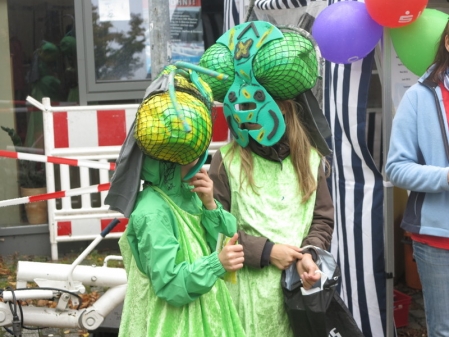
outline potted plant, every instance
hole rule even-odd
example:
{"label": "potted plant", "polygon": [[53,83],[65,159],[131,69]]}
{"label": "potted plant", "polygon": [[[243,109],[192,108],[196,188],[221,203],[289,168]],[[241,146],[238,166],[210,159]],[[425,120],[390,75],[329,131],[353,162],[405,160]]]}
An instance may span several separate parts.
{"label": "potted plant", "polygon": [[[32,161],[18,159],[18,181],[22,197],[41,194],[46,194],[46,181],[45,164],[43,163]],[[25,204],[25,209],[28,221],[31,224],[38,224],[47,223],[47,201],[42,201],[40,202],[29,203]],[[14,146],[17,151],[23,148],[22,140],[21,139],[14,129],[2,126],[1,129],[8,133]]]}

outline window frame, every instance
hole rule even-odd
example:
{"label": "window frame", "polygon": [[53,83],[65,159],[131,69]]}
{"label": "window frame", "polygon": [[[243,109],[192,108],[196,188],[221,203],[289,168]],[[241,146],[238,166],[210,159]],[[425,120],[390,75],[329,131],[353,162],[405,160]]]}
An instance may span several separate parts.
{"label": "window frame", "polygon": [[92,5],[90,0],[74,1],[75,19],[77,29],[77,55],[79,83],[79,97],[81,105],[85,105],[89,102],[112,101],[120,101],[141,100],[146,89],[150,82],[150,79],[119,81],[115,81],[100,83],[96,82],[95,73],[94,42],[93,34]]}

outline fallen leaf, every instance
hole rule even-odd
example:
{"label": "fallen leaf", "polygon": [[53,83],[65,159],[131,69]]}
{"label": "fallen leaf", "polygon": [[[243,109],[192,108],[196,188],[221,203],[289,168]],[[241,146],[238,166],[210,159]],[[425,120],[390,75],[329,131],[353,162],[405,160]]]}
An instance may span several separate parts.
{"label": "fallen leaf", "polygon": [[40,299],[42,300],[38,300],[36,304],[36,306],[41,307],[47,306],[47,305],[49,301],[48,300],[44,300]]}
{"label": "fallen leaf", "polygon": [[11,273],[9,269],[5,268],[0,268],[0,275],[10,275],[10,273]]}

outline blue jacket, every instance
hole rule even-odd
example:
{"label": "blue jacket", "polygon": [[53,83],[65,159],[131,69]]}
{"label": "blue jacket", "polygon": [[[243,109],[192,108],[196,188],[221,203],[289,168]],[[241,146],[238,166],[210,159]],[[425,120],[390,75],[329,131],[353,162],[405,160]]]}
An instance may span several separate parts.
{"label": "blue jacket", "polygon": [[[438,86],[434,89],[423,84],[429,73],[429,71],[420,78],[418,82],[409,88],[404,95],[400,103],[393,121],[390,144],[386,166],[386,174],[394,185],[410,191],[406,208],[401,225],[403,229],[410,232],[445,237],[449,237],[449,185],[448,181],[449,161],[445,151],[444,142],[448,143],[449,137],[448,124],[440,88]],[[438,112],[433,89],[436,92],[443,116],[444,126],[444,135],[443,137],[438,117]]]}

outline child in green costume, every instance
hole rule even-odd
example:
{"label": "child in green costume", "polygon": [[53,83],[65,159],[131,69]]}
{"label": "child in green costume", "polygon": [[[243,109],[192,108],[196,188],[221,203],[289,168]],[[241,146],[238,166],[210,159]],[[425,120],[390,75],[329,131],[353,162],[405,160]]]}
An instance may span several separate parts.
{"label": "child in green costume", "polygon": [[[173,76],[174,69],[170,66],[151,85],[144,100],[138,110],[135,122],[122,149],[107,201],[113,209],[119,209],[127,216],[130,204],[121,204],[126,186],[135,186],[136,165],[140,170],[140,179],[144,181],[143,188],[138,194],[129,217],[128,227],[119,242],[128,278],[128,286],[123,309],[119,333],[119,337],[224,336],[244,336],[244,332],[227,288],[221,278],[228,271],[234,271],[242,268],[244,259],[242,246],[237,244],[236,221],[213,197],[213,184],[206,171],[202,166],[207,155],[207,149],[211,139],[212,126],[210,112],[211,97],[209,86],[196,78],[194,71],[185,70]],[[219,232],[231,237],[230,242],[219,252],[215,251]]]}
{"label": "child in green costume", "polygon": [[236,26],[222,36],[205,52],[200,61],[200,65],[229,75],[234,81],[220,82],[212,78],[202,77],[212,88],[215,99],[223,102],[225,117],[234,139],[214,155],[209,172],[211,178],[214,182],[214,196],[237,218],[239,241],[244,248],[245,266],[239,271],[236,284],[227,283],[247,336],[258,337],[293,336],[284,304],[280,280],[282,271],[295,263],[304,287],[308,290],[321,276],[315,263],[313,246],[328,250],[332,238],[334,209],[327,184],[324,169],[324,156],[330,152],[324,140],[326,128],[319,129],[317,125],[327,126],[327,122],[318,124],[319,115],[310,111],[314,97],[309,90],[315,85],[318,75],[318,62],[312,37],[305,31],[288,27],[280,29],[267,22],[255,21]]}

